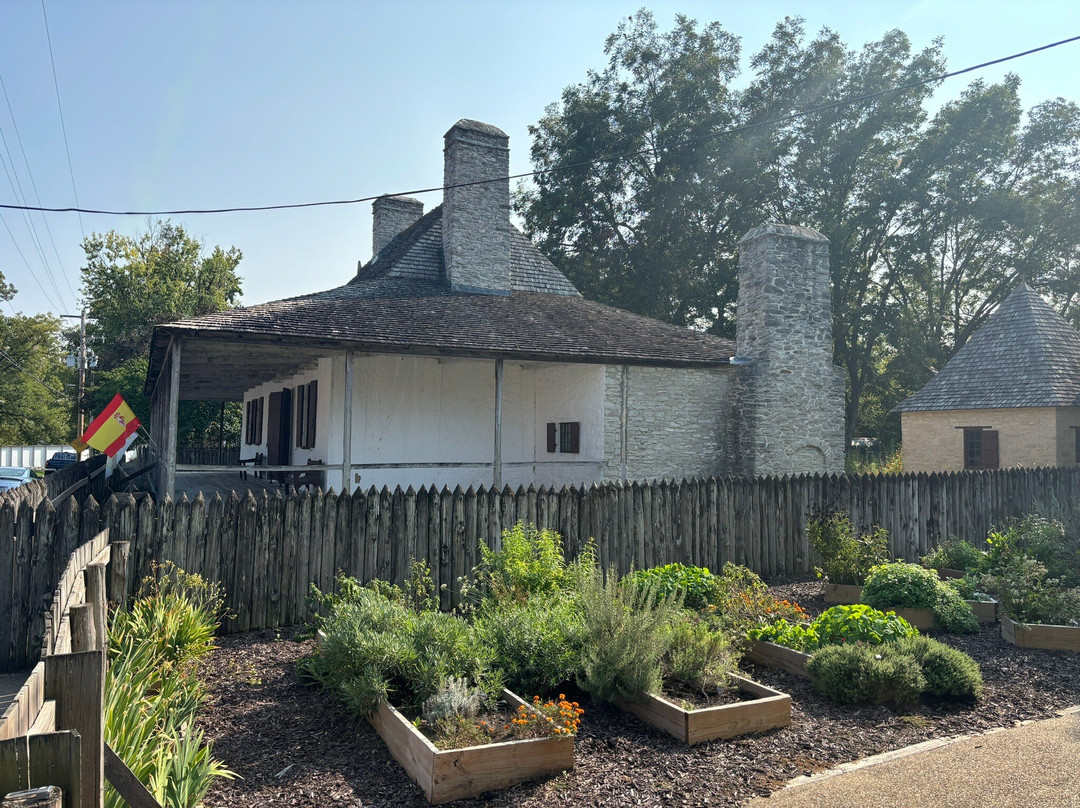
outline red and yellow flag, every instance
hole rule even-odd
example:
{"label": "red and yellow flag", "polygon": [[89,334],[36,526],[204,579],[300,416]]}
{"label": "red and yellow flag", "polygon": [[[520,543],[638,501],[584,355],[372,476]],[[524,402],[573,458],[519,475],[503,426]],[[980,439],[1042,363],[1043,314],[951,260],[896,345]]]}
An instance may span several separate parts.
{"label": "red and yellow flag", "polygon": [[112,457],[122,450],[130,437],[138,428],[140,422],[118,392],[107,407],[93,420],[80,440],[91,447]]}

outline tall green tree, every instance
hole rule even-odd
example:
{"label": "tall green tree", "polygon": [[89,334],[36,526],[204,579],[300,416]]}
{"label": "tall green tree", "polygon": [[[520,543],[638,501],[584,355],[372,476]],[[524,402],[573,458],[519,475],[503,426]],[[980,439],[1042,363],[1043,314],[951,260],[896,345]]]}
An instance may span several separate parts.
{"label": "tall green tree", "polygon": [[[0,315],[0,444],[64,443],[72,437],[73,411],[72,402],[64,387],[70,380],[70,372],[64,367],[58,319],[45,315],[28,316],[16,314],[10,316]],[[11,301],[16,291],[0,272],[0,301]]]}
{"label": "tall green tree", "polygon": [[[98,412],[119,391],[142,419],[149,418],[149,403],[143,393],[151,335],[155,325],[224,310],[238,302],[242,282],[236,271],[243,254],[236,248],[215,247],[208,252],[200,242],[188,234],[182,225],[152,220],[147,230],[132,237],[112,231],[91,234],[82,243],[87,262],[82,271],[82,285],[90,319],[86,332],[99,363],[89,390],[88,407]],[[205,446],[234,443],[239,437],[239,404],[227,404],[222,432],[222,410],[217,403],[183,401],[180,407],[178,433],[179,445]]]}

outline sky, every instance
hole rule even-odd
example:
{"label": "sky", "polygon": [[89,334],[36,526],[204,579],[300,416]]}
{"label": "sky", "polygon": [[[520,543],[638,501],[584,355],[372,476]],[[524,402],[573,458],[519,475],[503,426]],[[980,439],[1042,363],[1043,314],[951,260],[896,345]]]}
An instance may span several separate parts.
{"label": "sky", "polygon": [[[528,131],[564,88],[605,67],[604,40],[643,2],[513,2],[274,2],[2,0],[0,9],[0,114],[0,203],[66,207],[78,200],[82,208],[149,210],[266,205],[363,197],[442,185],[442,135],[461,117],[491,122],[510,134],[510,173],[530,171]],[[941,36],[950,70],[965,67],[1080,34],[1080,2],[930,0],[926,2],[689,1],[648,3],[663,31],[679,12],[705,23],[715,20],[742,39],[744,66],[785,16],[802,16],[810,33],[829,26],[853,49],[899,27],[919,50]],[[371,205],[363,204],[292,211],[171,217],[206,244],[242,250],[243,303],[248,305],[331,288],[347,281],[371,254]],[[0,270],[19,292],[3,312],[75,314],[79,311],[83,236],[112,229],[131,236],[147,228],[147,218],[0,210]],[[992,83],[1012,71],[1021,77],[1024,107],[1058,96],[1080,102],[1080,42],[945,82],[934,102],[955,99],[975,76]],[[427,210],[442,200],[436,193],[420,196]]]}

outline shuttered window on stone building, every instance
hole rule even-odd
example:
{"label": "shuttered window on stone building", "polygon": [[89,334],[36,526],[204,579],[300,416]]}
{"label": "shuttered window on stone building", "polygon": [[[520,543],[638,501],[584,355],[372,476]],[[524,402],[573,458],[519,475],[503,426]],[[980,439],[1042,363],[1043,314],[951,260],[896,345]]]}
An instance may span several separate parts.
{"label": "shuttered window on stone building", "polygon": [[999,467],[998,431],[979,427],[963,427],[964,439],[964,468],[973,470],[982,469],[995,469]]}

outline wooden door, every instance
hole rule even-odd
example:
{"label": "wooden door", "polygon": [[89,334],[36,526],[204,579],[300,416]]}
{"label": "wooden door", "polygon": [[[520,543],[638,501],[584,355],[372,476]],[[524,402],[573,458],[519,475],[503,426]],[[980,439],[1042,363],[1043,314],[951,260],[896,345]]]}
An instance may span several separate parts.
{"label": "wooden door", "polygon": [[[267,409],[267,465],[289,465],[291,456],[292,390],[284,389],[270,394]],[[271,474],[272,479],[280,481],[285,477],[283,471]]]}

